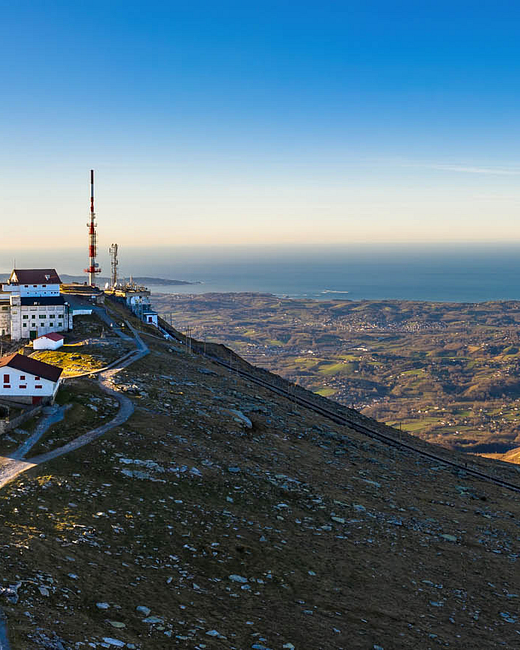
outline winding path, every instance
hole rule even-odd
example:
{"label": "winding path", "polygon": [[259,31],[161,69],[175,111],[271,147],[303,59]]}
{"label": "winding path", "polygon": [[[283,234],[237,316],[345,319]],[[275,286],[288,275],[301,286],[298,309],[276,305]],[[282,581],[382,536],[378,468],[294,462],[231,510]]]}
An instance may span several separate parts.
{"label": "winding path", "polygon": [[21,473],[35,466],[75,450],[87,444],[100,437],[113,428],[119,426],[128,420],[134,410],[133,404],[129,398],[111,388],[110,383],[112,377],[125,368],[149,353],[149,349],[133,327],[127,322],[128,327],[133,334],[137,349],[130,354],[126,354],[107,368],[92,372],[80,374],[66,378],[64,382],[86,375],[97,374],[100,387],[108,394],[119,402],[119,409],[115,417],[108,422],[84,434],[64,445],[47,453],[28,459],[24,458],[30,450],[49,426],[63,417],[56,419],[57,413],[42,422],[31,436],[9,457],[0,458],[0,489]]}

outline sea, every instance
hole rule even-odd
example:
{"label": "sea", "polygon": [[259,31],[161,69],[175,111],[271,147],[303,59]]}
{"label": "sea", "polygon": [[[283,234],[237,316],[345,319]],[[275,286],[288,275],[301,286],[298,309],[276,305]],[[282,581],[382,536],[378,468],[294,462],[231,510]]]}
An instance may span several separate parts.
{"label": "sea", "polygon": [[[210,247],[170,247],[142,248],[119,246],[119,270],[122,275],[157,277],[196,282],[190,285],[148,285],[153,293],[263,292],[285,297],[320,300],[407,300],[461,302],[477,302],[499,300],[520,300],[520,243],[394,244],[377,243],[330,246]],[[21,268],[53,266],[63,273],[79,274],[85,265],[84,250],[24,251],[17,254],[17,266]],[[107,253],[99,259],[104,275],[109,275],[110,262]],[[9,259],[0,250],[0,270],[10,271]]]}
{"label": "sea", "polygon": [[283,297],[320,300],[408,300],[473,303],[487,301],[520,299],[520,245],[493,244],[395,245],[378,244],[335,247],[314,247],[255,249],[245,251],[239,247],[225,250],[183,251],[166,259],[156,257],[147,269],[145,274],[201,282],[190,286],[149,286],[153,292],[185,293],[230,292],[264,292]]}

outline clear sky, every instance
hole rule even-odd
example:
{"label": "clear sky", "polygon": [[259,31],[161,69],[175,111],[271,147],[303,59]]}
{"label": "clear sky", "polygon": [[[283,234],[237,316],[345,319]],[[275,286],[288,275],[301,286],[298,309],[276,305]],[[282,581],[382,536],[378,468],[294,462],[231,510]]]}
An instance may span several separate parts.
{"label": "clear sky", "polygon": [[516,1],[399,0],[203,1],[66,0],[62,1],[0,1],[0,68],[2,83],[0,107],[0,250],[86,245],[89,168],[95,168],[100,245],[180,245],[334,243],[362,241],[520,240],[520,7]]}

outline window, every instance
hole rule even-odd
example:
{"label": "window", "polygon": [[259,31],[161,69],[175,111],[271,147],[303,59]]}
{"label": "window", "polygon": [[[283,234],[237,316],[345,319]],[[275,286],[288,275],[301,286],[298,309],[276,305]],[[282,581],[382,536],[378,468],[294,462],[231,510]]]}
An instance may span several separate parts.
{"label": "window", "polygon": [[31,314],[31,318],[34,319],[37,317],[33,314],[32,316]]}
{"label": "window", "polygon": [[35,385],[35,389],[42,389],[42,385]]}
{"label": "window", "polygon": [[35,376],[35,379],[36,381],[40,380],[40,376]]}
{"label": "window", "polygon": [[26,379],[25,375],[21,375],[20,377],[20,381],[24,381]]}
{"label": "window", "polygon": [[44,284],[42,286],[43,288],[47,288],[45,287],[48,285]]}
{"label": "window", "polygon": [[23,315],[23,320],[27,320],[28,319],[28,315]]}
{"label": "window", "polygon": [[55,326],[53,325],[55,324],[51,322],[49,325],[51,327]]}
{"label": "window", "polygon": [[26,328],[27,327],[27,323],[23,323],[23,327]]}
{"label": "window", "polygon": [[28,387],[25,385],[19,385],[19,389],[25,389]]}
{"label": "window", "polygon": [[4,374],[4,384],[9,384],[10,379],[10,375],[8,374]]}
{"label": "window", "polygon": [[27,283],[26,285],[24,285],[25,288],[29,288],[28,287]]}
{"label": "window", "polygon": [[46,315],[44,314],[40,314],[39,317],[39,319],[46,319]]}

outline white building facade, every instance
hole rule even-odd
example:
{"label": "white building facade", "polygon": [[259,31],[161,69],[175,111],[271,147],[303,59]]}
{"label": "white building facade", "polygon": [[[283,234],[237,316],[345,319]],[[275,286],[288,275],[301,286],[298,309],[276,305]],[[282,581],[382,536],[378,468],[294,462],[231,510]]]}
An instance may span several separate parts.
{"label": "white building facade", "polygon": [[37,404],[43,401],[48,402],[53,402],[59,387],[62,369],[40,361],[16,353],[0,358],[0,399],[7,401],[29,404]]}
{"label": "white building facade", "polygon": [[33,342],[33,350],[56,350],[63,346],[64,342],[64,336],[56,332],[50,332],[52,333],[45,334],[37,338]]}
{"label": "white building facade", "polygon": [[70,306],[60,294],[60,279],[54,269],[41,269],[19,270],[15,269],[12,273],[8,282],[3,284],[3,291],[0,295],[0,335],[10,335],[11,340],[28,339],[34,339],[46,333],[72,330],[73,324],[72,310]]}

